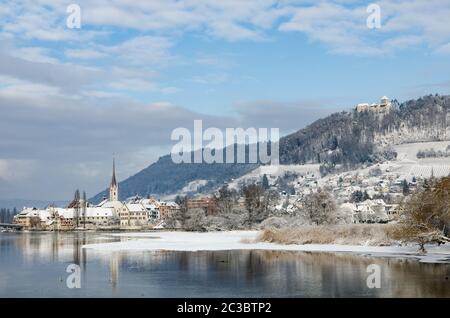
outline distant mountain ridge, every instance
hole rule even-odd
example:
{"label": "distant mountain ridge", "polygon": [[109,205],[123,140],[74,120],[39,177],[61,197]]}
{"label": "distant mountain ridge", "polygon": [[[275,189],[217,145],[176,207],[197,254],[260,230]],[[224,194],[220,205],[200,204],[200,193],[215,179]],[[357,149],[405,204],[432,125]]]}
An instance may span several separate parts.
{"label": "distant mountain ridge", "polygon": [[[221,185],[232,178],[237,178],[249,172],[258,167],[258,164],[238,164],[216,163],[211,164],[203,163],[198,163],[194,164],[186,163],[174,164],[170,155],[166,155],[161,157],[153,164],[134,175],[119,183],[119,199],[122,200],[132,196],[137,195],[144,197],[151,195],[156,196],[172,194],[179,191],[193,181],[201,179],[209,182],[196,190],[201,192],[210,190],[216,186]],[[109,195],[109,189],[106,189],[89,200],[96,203]]]}
{"label": "distant mountain ridge", "polygon": [[[388,146],[405,143],[428,141],[450,140],[450,96],[428,95],[418,99],[405,102],[401,104],[394,102],[394,107],[390,112],[382,114],[367,112],[338,112],[318,120],[294,133],[281,138],[279,143],[280,147],[280,164],[290,164],[320,163],[325,166],[332,166],[340,164],[351,165],[368,162],[372,163],[394,158],[396,156]],[[257,168],[259,164],[176,164],[172,162],[170,154],[162,157],[156,162],[134,175],[119,183],[120,200],[136,194],[141,196],[174,194],[194,180],[208,180],[207,184],[201,187],[197,192],[208,191],[232,179],[237,178]],[[92,198],[92,202],[99,202],[103,197],[108,195],[108,191],[104,190]]]}
{"label": "distant mountain ridge", "polygon": [[22,208],[27,207],[45,208],[50,205],[54,205],[60,207],[66,206],[69,203],[66,201],[50,201],[42,200],[22,199],[1,199],[0,202],[0,208],[12,209],[15,208],[19,210],[19,212]]}

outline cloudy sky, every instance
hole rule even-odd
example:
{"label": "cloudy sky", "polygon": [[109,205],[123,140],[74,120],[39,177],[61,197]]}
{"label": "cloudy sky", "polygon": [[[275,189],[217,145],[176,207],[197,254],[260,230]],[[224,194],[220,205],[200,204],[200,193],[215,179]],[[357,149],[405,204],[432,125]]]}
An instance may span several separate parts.
{"label": "cloudy sky", "polygon": [[[168,152],[174,143],[170,139],[170,132],[177,127],[193,128],[193,119],[204,119],[204,126],[224,127],[277,127],[286,134],[332,112],[347,109],[359,102],[376,102],[383,94],[401,101],[431,93],[448,94],[450,89],[450,0],[398,0],[377,2],[381,10],[381,28],[367,28],[368,1],[258,0],[156,0],[140,1],[118,0],[60,1],[54,0],[14,1],[0,0],[0,199],[14,198],[64,200],[72,196],[75,188],[85,189],[91,197],[109,184],[112,155],[116,156],[119,179],[123,179],[137,172]],[[81,29],[67,28],[67,6],[77,3],[81,9]]]}

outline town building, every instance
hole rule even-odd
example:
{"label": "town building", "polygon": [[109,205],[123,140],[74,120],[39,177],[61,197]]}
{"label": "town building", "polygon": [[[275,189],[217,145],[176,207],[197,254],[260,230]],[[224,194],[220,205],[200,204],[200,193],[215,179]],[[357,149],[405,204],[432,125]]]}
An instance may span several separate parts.
{"label": "town building", "polygon": [[122,227],[139,226],[143,226],[148,225],[149,221],[149,213],[143,205],[139,203],[125,203],[122,207],[120,211],[120,226]]}
{"label": "town building", "polygon": [[193,198],[191,199],[187,199],[186,205],[187,209],[193,209],[197,208],[204,209],[206,214],[209,215],[214,215],[216,211],[217,205],[216,199],[214,197],[202,196],[200,197]]}
{"label": "town building", "polygon": [[386,223],[389,221],[388,208],[385,203],[381,198],[376,200],[367,200],[356,204],[354,212],[354,223]]}
{"label": "town building", "polygon": [[[77,197],[69,203],[67,207],[63,208],[55,207],[48,207],[44,209],[30,208],[25,208],[18,214],[14,217],[14,223],[29,228],[55,230],[94,229],[103,227],[114,228],[119,228],[157,226],[161,227],[167,217],[172,214],[180,210],[179,205],[172,201],[166,202],[151,198],[142,199],[140,196],[134,196],[128,199],[124,202],[119,201],[119,187],[116,179],[115,162],[113,159],[112,176],[109,191],[109,198],[104,198],[98,205],[93,205],[81,198]],[[201,200],[196,203],[195,207],[203,207],[211,211],[212,206],[210,201]]]}
{"label": "town building", "polygon": [[170,201],[168,202],[159,202],[159,208],[160,218],[165,219],[170,215],[175,213],[180,210],[180,208],[178,204],[174,202]]}
{"label": "town building", "polygon": [[14,223],[17,224],[22,225],[27,228],[54,230],[72,230],[77,227],[77,223],[80,228],[86,228],[86,229],[112,226],[116,224],[118,220],[114,217],[114,212],[112,208],[99,207],[95,206],[88,206],[81,214],[79,208],[63,208],[49,207],[45,209],[30,208],[26,208],[14,217]]}

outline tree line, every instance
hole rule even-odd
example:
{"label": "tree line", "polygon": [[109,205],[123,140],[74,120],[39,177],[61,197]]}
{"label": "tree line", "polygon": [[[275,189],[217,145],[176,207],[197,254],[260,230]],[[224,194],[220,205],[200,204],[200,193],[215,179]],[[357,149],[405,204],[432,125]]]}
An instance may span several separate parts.
{"label": "tree line", "polygon": [[190,231],[228,230],[249,229],[255,227],[268,217],[270,209],[269,205],[279,199],[279,195],[277,191],[269,190],[267,177],[263,178],[261,184],[253,184],[245,185],[239,190],[231,189],[226,185],[220,188],[212,198],[214,204],[214,208],[212,212],[199,208],[187,209],[188,196],[178,196],[174,201],[181,207],[178,211],[171,213],[166,220],[166,226],[173,228],[178,228]]}
{"label": "tree line", "polygon": [[0,223],[13,223],[13,220],[14,216],[18,214],[18,212],[16,208],[11,209],[7,208],[1,208],[0,211]]}
{"label": "tree line", "polygon": [[[208,213],[204,209],[198,208],[187,209],[189,199],[185,196],[179,196],[174,200],[180,207],[180,209],[171,213],[165,221],[167,227],[193,231],[230,230],[257,229],[264,222],[273,217],[287,217],[288,215],[275,209],[275,205],[280,204],[281,194],[276,190],[268,188],[267,176],[263,176],[262,182],[245,185],[239,190],[231,189],[226,185],[219,189],[212,199],[215,207],[213,213]],[[332,224],[339,222],[338,207],[332,195],[324,189],[320,189],[316,192],[312,192],[304,197],[304,203],[302,207],[295,207],[291,216],[302,220],[306,223],[319,225]],[[285,194],[286,199],[284,205],[289,205],[289,193]]]}

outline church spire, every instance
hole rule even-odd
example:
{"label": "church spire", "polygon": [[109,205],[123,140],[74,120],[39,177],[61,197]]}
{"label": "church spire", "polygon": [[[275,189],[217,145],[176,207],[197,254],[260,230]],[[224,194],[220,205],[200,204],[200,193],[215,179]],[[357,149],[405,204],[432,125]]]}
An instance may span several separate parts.
{"label": "church spire", "polygon": [[113,157],[113,167],[112,178],[110,188],[110,195],[109,200],[112,201],[118,201],[118,185],[116,180],[115,169],[115,160]]}
{"label": "church spire", "polygon": [[113,157],[113,168],[112,177],[111,186],[115,186],[117,185],[115,173],[115,160]]}

